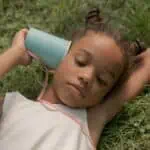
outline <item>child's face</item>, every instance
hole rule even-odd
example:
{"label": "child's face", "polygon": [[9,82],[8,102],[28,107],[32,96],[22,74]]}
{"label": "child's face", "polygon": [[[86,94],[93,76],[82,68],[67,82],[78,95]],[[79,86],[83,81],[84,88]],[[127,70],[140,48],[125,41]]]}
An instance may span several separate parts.
{"label": "child's face", "polygon": [[124,65],[123,60],[123,56],[119,47],[115,44],[114,40],[107,36],[103,34],[90,33],[90,34],[80,39],[80,40],[73,44],[69,53],[64,59],[56,71],[52,85],[53,89],[54,89],[55,93],[61,102],[71,107],[90,107],[95,105],[101,102],[101,101],[111,89],[119,77],[123,69]]}

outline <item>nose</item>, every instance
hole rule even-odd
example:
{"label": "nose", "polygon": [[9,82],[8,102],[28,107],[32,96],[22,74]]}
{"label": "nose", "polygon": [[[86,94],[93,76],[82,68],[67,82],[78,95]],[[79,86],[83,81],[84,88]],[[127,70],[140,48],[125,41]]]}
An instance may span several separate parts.
{"label": "nose", "polygon": [[78,80],[79,80],[81,85],[86,86],[88,86],[91,81],[92,81],[94,74],[94,70],[91,66],[91,68],[82,68],[78,74]]}

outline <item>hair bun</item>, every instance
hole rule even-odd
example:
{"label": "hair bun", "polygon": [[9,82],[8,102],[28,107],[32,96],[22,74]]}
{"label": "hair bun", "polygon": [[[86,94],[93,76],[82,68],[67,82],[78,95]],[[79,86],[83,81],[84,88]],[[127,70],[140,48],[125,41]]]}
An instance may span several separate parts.
{"label": "hair bun", "polygon": [[86,24],[89,28],[89,26],[93,26],[100,27],[103,23],[103,19],[100,15],[100,10],[97,8],[95,8],[90,11],[88,13],[85,19],[86,19],[85,22],[86,20]]}
{"label": "hair bun", "polygon": [[146,46],[145,43],[140,41],[141,40],[136,40],[135,43],[136,41],[136,46],[137,54],[139,54],[146,50]]}
{"label": "hair bun", "polygon": [[146,47],[144,43],[138,40],[134,40],[136,41],[130,44],[130,52],[131,52],[133,56],[137,55],[145,51],[146,49]]}

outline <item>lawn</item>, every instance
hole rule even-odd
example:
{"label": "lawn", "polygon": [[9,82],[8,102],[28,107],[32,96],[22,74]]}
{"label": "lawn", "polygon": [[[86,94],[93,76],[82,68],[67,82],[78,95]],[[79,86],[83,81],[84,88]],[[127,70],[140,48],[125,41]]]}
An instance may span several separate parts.
{"label": "lawn", "polygon": [[[139,39],[143,41],[146,45],[150,45],[150,0],[144,0],[143,1],[137,0],[69,0],[11,0],[0,0],[0,34],[0,52],[2,52],[9,47],[10,47],[12,39],[15,33],[22,28],[24,28],[29,25],[33,27],[38,28],[42,30],[62,37],[67,39],[71,39],[71,36],[76,30],[84,25],[84,17],[89,9],[93,7],[98,6],[101,10],[103,15],[107,18],[109,18],[112,24],[116,28],[120,28],[125,35],[127,39],[132,41]],[[97,150],[150,150],[150,97],[148,85],[141,95],[136,98],[132,103],[126,105],[120,114],[115,117],[106,127],[104,131]],[[14,69],[5,76],[0,82],[0,94],[3,95],[9,91],[19,91],[26,96],[30,98],[35,98],[38,94],[42,86],[42,82],[44,78],[44,74],[41,65],[36,61],[34,61],[31,66],[25,67],[20,66]]]}

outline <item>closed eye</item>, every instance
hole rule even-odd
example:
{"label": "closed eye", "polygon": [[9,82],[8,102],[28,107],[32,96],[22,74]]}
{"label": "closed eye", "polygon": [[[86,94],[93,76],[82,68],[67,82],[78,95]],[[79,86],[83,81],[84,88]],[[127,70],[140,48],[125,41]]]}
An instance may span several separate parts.
{"label": "closed eye", "polygon": [[78,66],[82,67],[86,66],[87,62],[78,58],[77,60],[76,58],[76,63]]}
{"label": "closed eye", "polygon": [[89,62],[89,60],[87,56],[84,54],[80,53],[75,56],[75,61],[78,66],[82,67],[86,66]]}
{"label": "closed eye", "polygon": [[109,84],[103,79],[101,77],[97,77],[97,79],[98,83],[103,85],[106,86]]}

